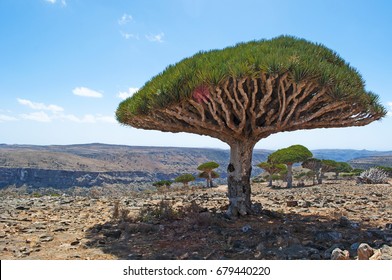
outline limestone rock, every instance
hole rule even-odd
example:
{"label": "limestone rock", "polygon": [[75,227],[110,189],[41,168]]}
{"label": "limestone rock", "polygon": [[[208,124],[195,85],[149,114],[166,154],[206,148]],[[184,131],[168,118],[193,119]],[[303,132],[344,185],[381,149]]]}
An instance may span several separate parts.
{"label": "limestone rock", "polygon": [[384,260],[392,260],[392,246],[383,245],[380,250],[381,252],[381,259]]}
{"label": "limestone rock", "polygon": [[294,207],[298,206],[298,201],[292,200],[288,201],[286,203],[288,207]]}
{"label": "limestone rock", "polygon": [[360,244],[357,250],[358,255],[358,259],[361,260],[369,260],[370,257],[373,256],[374,252],[374,249],[367,244],[365,243],[361,243],[363,244]]}
{"label": "limestone rock", "polygon": [[333,250],[331,256],[331,260],[349,260],[349,252],[346,250],[343,251],[339,248],[337,248]]}

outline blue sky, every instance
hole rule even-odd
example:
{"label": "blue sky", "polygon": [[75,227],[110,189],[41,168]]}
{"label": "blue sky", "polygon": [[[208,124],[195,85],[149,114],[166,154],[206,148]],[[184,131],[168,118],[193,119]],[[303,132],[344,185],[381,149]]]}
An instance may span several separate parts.
{"label": "blue sky", "polygon": [[[295,36],[323,44],[339,53],[344,59],[359,70],[366,82],[367,88],[378,94],[385,107],[392,111],[392,54],[392,1],[354,1],[280,0],[276,1],[252,0],[233,1],[205,0],[128,1],[124,0],[0,0],[0,143],[15,144],[70,144],[95,142],[132,145],[205,147],[229,148],[226,144],[212,138],[183,133],[177,134],[138,130],[116,124],[114,113],[119,103],[167,66],[201,50],[219,49],[245,41],[275,37],[283,34]],[[276,134],[260,141],[255,148],[275,149],[301,143],[312,149],[321,148],[348,148],[378,150],[392,150],[392,112],[387,118],[364,127],[331,129],[322,129]]]}

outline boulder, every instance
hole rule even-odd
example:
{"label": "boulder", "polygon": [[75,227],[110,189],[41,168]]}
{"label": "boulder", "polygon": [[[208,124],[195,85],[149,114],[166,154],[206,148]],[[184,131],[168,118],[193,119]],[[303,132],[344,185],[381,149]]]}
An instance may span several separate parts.
{"label": "boulder", "polygon": [[369,260],[370,257],[375,253],[373,248],[367,244],[365,243],[361,243],[358,248],[357,251],[358,255],[358,259],[361,260]]}
{"label": "boulder", "polygon": [[339,248],[337,248],[333,250],[331,256],[331,260],[349,260],[349,252],[346,250],[344,250],[344,251]]}

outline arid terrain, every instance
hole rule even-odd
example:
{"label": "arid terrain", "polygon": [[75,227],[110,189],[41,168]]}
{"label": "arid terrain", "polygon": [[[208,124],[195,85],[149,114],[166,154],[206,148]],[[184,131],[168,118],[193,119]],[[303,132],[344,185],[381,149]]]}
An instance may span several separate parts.
{"label": "arid terrain", "polygon": [[392,185],[358,185],[353,181],[326,181],[323,185],[287,188],[268,188],[265,183],[253,185],[253,201],[261,203],[262,207],[254,207],[257,214],[237,219],[230,219],[224,214],[228,203],[225,186],[208,189],[196,188],[192,189],[148,192],[137,192],[121,197],[42,196],[20,195],[4,192],[0,196],[0,259],[7,259],[170,259],[331,259],[332,251],[336,248],[349,251],[349,259],[357,259],[357,249],[361,243],[366,243],[381,253],[378,259],[392,259]]}
{"label": "arid terrain", "polygon": [[[19,187],[28,186],[34,189],[41,188],[51,188],[66,190],[76,187],[86,188],[111,186],[116,185],[120,187],[132,187],[137,190],[150,188],[153,182],[161,180],[171,180],[184,173],[198,174],[197,166],[208,161],[215,161],[220,165],[216,170],[220,175],[217,181],[225,184],[227,175],[227,166],[229,159],[230,150],[201,148],[157,147],[138,147],[101,144],[94,144],[51,146],[15,145],[0,145],[0,189],[12,185]],[[312,151],[314,157],[322,159],[329,159],[348,162],[355,168],[367,168],[379,165],[392,166],[392,151],[379,152],[381,151],[330,149]],[[252,176],[258,175],[263,171],[256,165],[265,160],[272,150],[257,150],[253,151],[253,169]]]}

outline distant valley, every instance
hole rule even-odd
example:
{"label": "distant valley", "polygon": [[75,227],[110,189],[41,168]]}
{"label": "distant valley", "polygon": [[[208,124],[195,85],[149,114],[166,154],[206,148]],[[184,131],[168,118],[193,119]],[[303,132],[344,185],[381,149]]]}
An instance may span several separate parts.
{"label": "distant valley", "polygon": [[[0,148],[0,188],[12,185],[19,186],[26,185],[34,188],[47,187],[60,188],[101,186],[117,184],[124,185],[150,184],[155,181],[173,179],[180,174],[187,173],[197,174],[197,166],[204,162],[213,161],[221,164],[217,171],[221,176],[221,183],[226,179],[226,169],[229,159],[229,150],[201,148],[153,147],[137,147],[117,145],[97,144],[70,145],[58,146],[8,145],[2,144]],[[384,152],[361,150],[347,150],[332,149],[328,150],[316,150],[312,151],[316,158],[330,159],[349,162],[353,167],[369,167],[379,165],[392,166],[392,151]],[[266,159],[272,150],[255,150],[253,157],[253,175],[259,174],[262,170],[255,166]]]}

